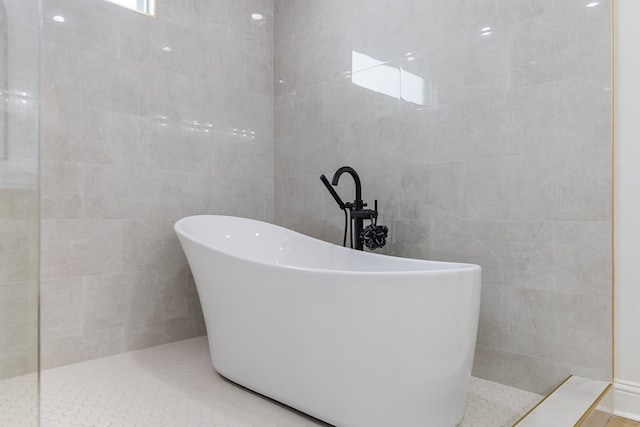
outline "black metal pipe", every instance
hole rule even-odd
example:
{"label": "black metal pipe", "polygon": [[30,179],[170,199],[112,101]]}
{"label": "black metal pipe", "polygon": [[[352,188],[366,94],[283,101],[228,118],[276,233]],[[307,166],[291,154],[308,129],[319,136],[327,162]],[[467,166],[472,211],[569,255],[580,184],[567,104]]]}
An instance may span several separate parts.
{"label": "black metal pipe", "polygon": [[362,198],[361,191],[361,182],[359,176],[355,170],[351,167],[347,166],[343,166],[337,170],[334,174],[332,181],[332,186],[337,186],[340,178],[342,174],[347,173],[351,175],[354,180],[355,184],[355,190],[356,192],[355,197],[356,201],[360,200],[360,202]]}
{"label": "black metal pipe", "polygon": [[362,199],[361,181],[356,171],[352,168],[348,166],[343,166],[336,171],[332,180],[332,185],[336,186],[337,185],[342,174],[347,173],[351,175],[355,184],[355,199],[353,207],[353,215],[352,216],[354,224],[354,228],[353,232],[355,235],[354,249],[363,251],[363,244],[360,238],[360,235],[363,228],[363,218],[358,214],[364,209],[364,203]]}

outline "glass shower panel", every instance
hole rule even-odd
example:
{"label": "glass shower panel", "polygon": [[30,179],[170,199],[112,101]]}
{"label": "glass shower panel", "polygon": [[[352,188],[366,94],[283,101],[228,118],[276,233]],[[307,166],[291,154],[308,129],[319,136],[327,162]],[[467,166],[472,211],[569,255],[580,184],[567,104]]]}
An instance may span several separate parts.
{"label": "glass shower panel", "polygon": [[39,0],[0,0],[0,426],[36,426],[38,422],[38,386],[39,356],[38,352],[39,228],[39,140],[38,126],[39,96],[40,7]]}

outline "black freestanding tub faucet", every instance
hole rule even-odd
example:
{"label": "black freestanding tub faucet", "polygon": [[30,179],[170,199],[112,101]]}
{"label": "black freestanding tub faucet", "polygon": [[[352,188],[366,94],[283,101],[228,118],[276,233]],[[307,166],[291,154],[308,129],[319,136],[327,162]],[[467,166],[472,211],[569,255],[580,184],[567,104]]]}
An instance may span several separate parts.
{"label": "black freestanding tub faucet", "polygon": [[[367,205],[362,199],[361,179],[353,167],[343,166],[334,173],[331,184],[323,174],[320,178],[341,209],[344,211],[346,216],[347,210],[353,223],[351,237],[352,247],[357,250],[363,250],[364,244],[371,249],[375,249],[383,246],[386,242],[387,228],[383,226],[377,226],[376,222],[378,217],[377,204],[377,199],[375,202],[375,210],[364,209]],[[344,203],[331,185],[337,186],[340,178],[345,173],[351,175],[355,184],[355,199],[353,203],[348,202]],[[371,225],[367,227],[366,233],[363,233],[365,219],[371,220]],[[348,221],[345,216],[345,233],[343,244],[346,246],[347,225]],[[356,237],[354,243],[353,233]]]}

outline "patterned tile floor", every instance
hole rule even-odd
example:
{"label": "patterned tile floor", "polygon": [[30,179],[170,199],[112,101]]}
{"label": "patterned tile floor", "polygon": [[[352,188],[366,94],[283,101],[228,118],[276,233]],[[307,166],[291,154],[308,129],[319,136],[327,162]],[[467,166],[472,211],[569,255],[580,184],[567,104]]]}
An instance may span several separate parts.
{"label": "patterned tile floor", "polygon": [[5,427],[24,427],[22,426],[35,427],[37,424],[37,410],[38,402],[37,398],[38,384],[38,378],[36,374],[31,374],[3,380],[0,380],[0,426]]}
{"label": "patterned tile floor", "polygon": [[[243,427],[310,427],[327,425],[227,382],[212,371],[206,339],[202,337],[120,355],[90,361],[44,371],[41,380],[42,409],[41,427],[68,426],[116,427],[174,426]],[[473,377],[470,392],[467,413],[459,427],[508,427],[539,400],[541,396]],[[33,399],[37,387],[35,375],[0,381],[0,426],[9,427],[36,426],[36,408]]]}

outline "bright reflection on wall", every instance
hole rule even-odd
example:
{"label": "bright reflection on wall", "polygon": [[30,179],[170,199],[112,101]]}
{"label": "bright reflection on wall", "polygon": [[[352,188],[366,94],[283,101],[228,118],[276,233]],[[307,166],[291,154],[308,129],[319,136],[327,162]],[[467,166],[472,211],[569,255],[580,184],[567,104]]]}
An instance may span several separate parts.
{"label": "bright reflection on wall", "polygon": [[375,66],[352,74],[352,82],[357,85],[395,98],[400,100],[400,69],[385,65]]}
{"label": "bright reflection on wall", "polygon": [[105,0],[142,13],[151,15],[155,15],[155,0]]}
{"label": "bright reflection on wall", "polygon": [[406,101],[421,105],[425,105],[425,83],[424,79],[402,69],[400,70],[401,98]]}
{"label": "bright reflection on wall", "polygon": [[381,61],[364,54],[352,50],[352,68],[351,81],[356,85],[391,97],[420,105],[425,105],[425,80],[422,78],[403,69],[389,65],[389,61]]}
{"label": "bright reflection on wall", "polygon": [[356,51],[352,51],[352,74],[371,68],[389,63],[389,61],[381,61],[373,58],[367,55],[360,53]]}

